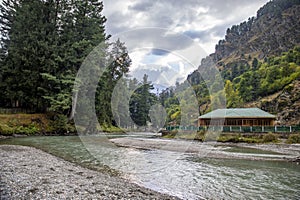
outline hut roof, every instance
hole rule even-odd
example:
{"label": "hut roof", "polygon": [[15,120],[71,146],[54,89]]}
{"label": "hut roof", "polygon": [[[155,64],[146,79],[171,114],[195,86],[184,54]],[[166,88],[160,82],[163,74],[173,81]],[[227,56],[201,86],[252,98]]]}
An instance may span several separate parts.
{"label": "hut roof", "polygon": [[223,118],[271,118],[275,119],[277,117],[273,115],[258,108],[234,108],[232,109],[218,109],[203,115],[198,118],[200,119],[204,119]]}

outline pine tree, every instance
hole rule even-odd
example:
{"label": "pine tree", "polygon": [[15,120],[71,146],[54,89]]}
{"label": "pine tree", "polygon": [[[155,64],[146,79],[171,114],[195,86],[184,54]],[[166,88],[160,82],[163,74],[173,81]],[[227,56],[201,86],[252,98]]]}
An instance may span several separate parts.
{"label": "pine tree", "polygon": [[145,126],[148,124],[146,123],[150,121],[149,111],[151,106],[155,104],[157,101],[157,97],[150,91],[154,89],[154,88],[152,84],[148,81],[148,77],[145,73],[144,75],[142,84],[138,87],[134,93],[131,98],[130,105],[130,112],[132,120],[139,126]]}
{"label": "pine tree", "polygon": [[51,60],[52,52],[55,40],[53,35],[55,27],[55,22],[52,21],[52,6],[46,2],[38,1],[20,1],[19,5],[15,7],[13,18],[9,33],[9,45],[7,50],[8,54],[5,62],[6,68],[4,81],[6,82],[7,86],[8,95],[11,99],[11,106],[20,107],[24,107],[32,109],[42,110],[45,108],[42,101],[43,91],[39,90],[40,87],[43,83],[40,73],[47,72],[48,68],[52,68],[53,63]]}
{"label": "pine tree", "polygon": [[[59,104],[64,106],[65,110],[69,116],[69,120],[73,119],[75,112],[77,103],[78,91],[73,91],[73,86],[72,84],[79,69],[84,60],[92,51],[95,48],[100,44],[105,44],[107,38],[105,33],[104,24],[106,20],[102,13],[103,7],[103,3],[97,0],[75,1],[65,0],[60,2],[58,12],[60,13],[60,17],[58,20],[58,31],[60,36],[58,39],[58,53],[56,60],[58,67],[56,70],[51,73],[49,77],[55,76],[58,82],[54,82],[51,80],[48,81],[50,87],[46,90],[50,91],[48,95],[43,98],[51,100],[52,104]],[[105,49],[101,52],[97,50],[97,57],[105,57]],[[58,92],[50,88],[59,88]],[[54,105],[51,105],[52,109],[54,107],[60,108]],[[74,93],[73,103],[72,102],[72,94]],[[62,109],[58,109],[58,111],[62,111]]]}
{"label": "pine tree", "polygon": [[109,126],[113,125],[116,126],[117,124],[113,118],[113,114],[111,108],[112,98],[112,94],[116,85],[121,79],[123,77],[128,73],[131,64],[131,60],[129,57],[128,52],[126,48],[124,43],[119,40],[115,41],[117,42],[112,43],[111,50],[109,53],[109,57],[106,70],[103,74],[99,81],[97,93],[97,97],[96,108],[99,122],[104,125]]}
{"label": "pine tree", "polygon": [[240,107],[242,104],[242,100],[240,96],[239,95],[238,91],[234,89],[232,82],[230,80],[226,80],[225,83],[224,92],[225,90],[226,103],[227,107],[232,108]]}
{"label": "pine tree", "polygon": [[10,75],[11,71],[9,69],[7,63],[6,65],[7,60],[8,50],[10,40],[9,39],[9,34],[10,34],[16,7],[18,6],[18,1],[15,1],[5,0],[0,2],[0,90],[2,91],[0,97],[0,106],[7,107],[5,106],[10,106],[11,102],[10,92],[8,89],[10,84],[6,82],[6,81]]}

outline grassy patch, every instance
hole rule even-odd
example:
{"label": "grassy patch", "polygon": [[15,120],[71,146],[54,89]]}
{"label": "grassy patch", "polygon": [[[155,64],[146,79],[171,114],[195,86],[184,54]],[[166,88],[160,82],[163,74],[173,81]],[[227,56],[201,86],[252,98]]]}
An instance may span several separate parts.
{"label": "grassy patch", "polygon": [[[172,139],[172,138],[181,139],[193,140],[204,141],[215,141],[224,143],[228,142],[233,143],[277,143],[279,142],[278,137],[278,135],[273,133],[263,134],[248,134],[228,133],[212,132],[200,131],[187,133],[189,132],[179,132],[176,130],[172,131],[171,131],[166,134],[164,134],[163,138],[167,138]],[[296,141],[292,143],[298,143],[296,142],[297,140],[299,144],[300,142],[300,134],[293,134],[296,136],[292,136],[291,141]]]}
{"label": "grassy patch", "polygon": [[174,131],[171,131],[163,133],[163,138],[170,139],[175,138],[176,134],[177,136],[178,131],[176,130],[172,130]]}
{"label": "grassy patch", "polygon": [[268,134],[263,135],[262,142],[265,143],[274,143],[278,142],[278,136],[277,135],[272,133],[268,133]]}
{"label": "grassy patch", "polygon": [[259,135],[250,135],[232,134],[223,134],[220,136],[219,137],[217,141],[219,142],[223,142],[242,143],[276,143],[279,141],[277,135],[272,133],[267,133],[269,134]]}
{"label": "grassy patch", "polygon": [[0,117],[0,133],[4,135],[22,134],[31,135],[35,134],[39,132],[47,131],[47,127],[49,127],[49,121],[46,116],[47,115],[39,114],[1,114]]}
{"label": "grassy patch", "polygon": [[299,133],[297,134],[291,134],[286,141],[287,144],[294,144],[298,143],[299,145],[300,141],[300,134]]}
{"label": "grassy patch", "polygon": [[72,133],[76,132],[75,126],[71,123],[69,123],[66,116],[62,115],[56,115],[50,113],[46,114],[0,114],[0,134],[5,135],[21,134],[24,135],[31,135],[47,133],[54,134],[59,134]]}
{"label": "grassy patch", "polygon": [[174,131],[169,131],[168,133],[163,135],[163,138],[171,139],[175,138],[178,139],[195,140],[200,141],[204,141],[205,137],[205,131],[201,131],[193,132],[195,131],[189,132],[180,132],[177,130],[172,130]]}
{"label": "grassy patch", "polygon": [[98,130],[101,131],[108,133],[124,133],[124,131],[118,127],[114,126],[108,126],[102,125],[101,127],[97,127]]}

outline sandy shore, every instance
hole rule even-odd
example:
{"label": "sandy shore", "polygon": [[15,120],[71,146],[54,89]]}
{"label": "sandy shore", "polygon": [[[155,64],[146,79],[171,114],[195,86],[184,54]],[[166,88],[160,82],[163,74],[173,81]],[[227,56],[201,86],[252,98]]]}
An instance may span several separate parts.
{"label": "sandy shore", "polygon": [[[231,143],[227,143],[207,142],[203,143],[196,141],[165,139],[136,138],[131,138],[116,138],[111,140],[115,145],[124,147],[142,149],[156,149],[197,154],[201,157],[214,158],[245,159],[254,160],[270,160],[295,161],[300,158],[300,145],[276,144],[259,144]],[[242,147],[255,149],[259,150],[268,151],[266,154],[262,153],[249,153],[229,152],[225,150],[226,148],[231,147]],[[274,154],[271,153],[274,152]]]}
{"label": "sandy shore", "polygon": [[0,200],[11,199],[177,199],[167,195],[161,194],[151,190],[138,186],[123,179],[87,169],[66,161],[34,148],[21,146],[0,145],[0,164],[1,168],[0,175]]}

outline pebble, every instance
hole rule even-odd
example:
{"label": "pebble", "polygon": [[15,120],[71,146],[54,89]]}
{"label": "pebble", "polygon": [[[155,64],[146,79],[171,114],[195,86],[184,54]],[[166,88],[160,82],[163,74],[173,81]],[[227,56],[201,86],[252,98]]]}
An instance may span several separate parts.
{"label": "pebble", "polygon": [[146,188],[141,187],[117,176],[113,176],[81,167],[37,149],[30,147],[7,145],[0,145],[0,164],[1,168],[0,175],[0,200],[17,199],[73,199],[160,199],[178,199],[178,198],[156,192]]}

